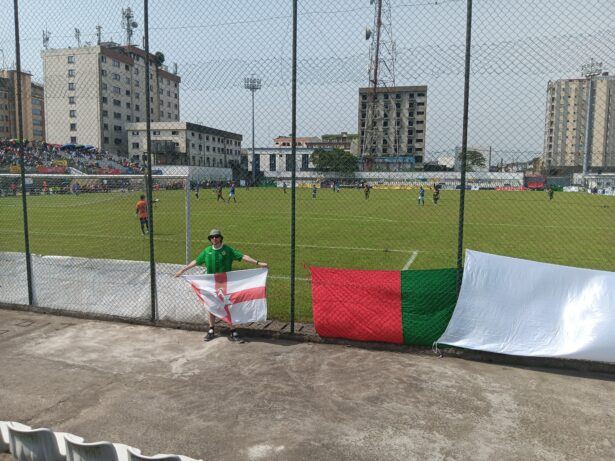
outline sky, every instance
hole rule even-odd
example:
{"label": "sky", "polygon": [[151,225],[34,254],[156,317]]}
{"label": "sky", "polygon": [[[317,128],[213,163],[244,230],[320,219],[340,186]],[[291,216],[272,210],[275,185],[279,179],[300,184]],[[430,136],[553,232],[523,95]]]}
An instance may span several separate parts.
{"label": "sky", "polygon": [[[542,152],[547,82],[551,80],[579,77],[581,66],[592,58],[603,63],[604,70],[615,71],[615,2],[611,0],[474,0],[469,118],[469,145],[492,146],[495,160],[525,160]],[[292,2],[288,0],[177,0],[173,2],[151,0],[149,14],[151,51],[163,51],[170,69],[176,62],[182,79],[180,89],[181,119],[243,134],[245,148],[251,144],[251,96],[243,86],[243,78],[252,74],[263,79],[263,88],[256,93],[256,146],[271,146],[273,137],[291,132],[291,74]],[[374,9],[369,0],[307,0],[298,2],[297,136],[320,136],[326,133],[357,132],[358,88],[367,85],[370,42],[364,39],[364,27],[373,25]],[[466,0],[391,0],[391,23],[397,51],[396,85],[427,85],[426,157],[450,154],[461,143],[466,15]],[[41,54],[43,29],[50,31],[50,49],[77,45],[73,29],[80,28],[82,43],[96,41],[95,25],[103,26],[103,39],[124,43],[121,25],[121,9],[132,7],[138,27],[135,31],[136,42],[140,44],[144,25],[142,2],[133,0],[28,0],[20,3],[20,26],[22,67],[32,72],[34,80],[43,81]],[[9,14],[0,16],[0,43],[5,65],[12,66],[15,59],[13,17]]]}

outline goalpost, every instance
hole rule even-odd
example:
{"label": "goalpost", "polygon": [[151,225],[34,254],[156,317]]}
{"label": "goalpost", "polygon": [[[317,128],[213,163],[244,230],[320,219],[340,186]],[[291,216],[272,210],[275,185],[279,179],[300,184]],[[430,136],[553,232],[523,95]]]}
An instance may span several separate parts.
{"label": "goalpost", "polygon": [[[101,174],[97,175],[83,174],[26,174],[26,195],[31,196],[93,196],[93,194],[123,194],[141,192],[147,196],[147,175],[117,175]],[[161,190],[184,190],[185,199],[185,252],[186,264],[191,261],[191,234],[190,203],[191,187],[189,175],[152,175],[152,186],[154,194]],[[21,196],[21,176],[17,174],[0,174],[0,199]]]}

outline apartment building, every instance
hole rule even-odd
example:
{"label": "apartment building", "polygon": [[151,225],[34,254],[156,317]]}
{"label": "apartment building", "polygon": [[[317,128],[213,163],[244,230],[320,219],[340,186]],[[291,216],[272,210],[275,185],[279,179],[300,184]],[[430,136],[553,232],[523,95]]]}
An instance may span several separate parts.
{"label": "apartment building", "polygon": [[340,149],[356,155],[358,154],[358,134],[350,134],[346,132],[342,132],[338,134],[323,134],[320,140],[306,143],[306,147],[316,149]]}
{"label": "apartment building", "polygon": [[[150,127],[151,133],[151,149],[153,157],[153,165],[184,165],[229,168],[240,163],[242,135],[188,122],[152,122]],[[129,151],[130,158],[146,159],[147,149],[147,131],[145,122],[127,124],[126,128],[129,134]]]}
{"label": "apartment building", "polygon": [[[21,77],[23,125],[23,138],[40,142],[45,141],[44,94],[43,86],[32,81],[31,74],[22,71]],[[15,70],[1,69],[0,74],[0,138],[10,139],[19,138],[18,127],[19,122],[17,82],[18,74]]]}
{"label": "apartment building", "polygon": [[70,143],[90,145],[112,152],[128,154],[127,124],[146,121],[146,84],[150,89],[150,121],[180,121],[179,85],[181,81],[180,76],[169,72],[165,66],[156,64],[156,56],[150,53],[150,80],[146,82],[146,53],[134,45],[124,46],[109,42],[97,45],[74,48],[50,49],[42,52],[45,86],[45,113],[47,124],[47,142],[59,144]]}
{"label": "apartment building", "polygon": [[585,161],[590,169],[615,169],[615,77],[605,74],[583,78],[552,81],[548,82],[547,91],[544,142],[544,162],[547,169],[558,169],[576,171],[581,171]]}
{"label": "apartment building", "polygon": [[383,164],[392,165],[411,164],[419,170],[423,162],[425,148],[426,130],[427,96],[427,86],[378,87],[375,91],[371,88],[359,88],[358,124],[359,142],[358,152],[364,158],[368,158],[377,163],[381,160]]}

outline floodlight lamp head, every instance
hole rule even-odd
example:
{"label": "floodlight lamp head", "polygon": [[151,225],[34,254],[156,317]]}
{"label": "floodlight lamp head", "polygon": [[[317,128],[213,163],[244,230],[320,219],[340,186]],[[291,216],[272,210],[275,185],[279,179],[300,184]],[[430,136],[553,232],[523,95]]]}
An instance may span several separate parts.
{"label": "floodlight lamp head", "polygon": [[372,35],[372,31],[370,27],[366,27],[365,30],[365,40],[369,40],[370,39]]}
{"label": "floodlight lamp head", "polygon": [[133,28],[137,28],[138,27],[138,23],[133,21],[131,24],[132,29]]}

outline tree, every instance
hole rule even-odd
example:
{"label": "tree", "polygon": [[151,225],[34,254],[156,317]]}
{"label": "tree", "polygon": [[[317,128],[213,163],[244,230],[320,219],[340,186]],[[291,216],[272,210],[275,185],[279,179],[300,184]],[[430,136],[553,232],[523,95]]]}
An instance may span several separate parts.
{"label": "tree", "polygon": [[165,55],[161,52],[159,51],[155,53],[155,63],[156,67],[160,67],[164,63],[165,59]]}
{"label": "tree", "polygon": [[478,151],[472,150],[468,150],[466,156],[467,161],[466,166],[466,171],[474,171],[474,167],[486,167],[486,160],[484,154]]}
{"label": "tree", "polygon": [[346,174],[351,174],[357,171],[358,161],[356,157],[350,153],[341,149],[334,148],[330,150],[321,149],[315,149],[312,155],[312,162],[315,166],[316,170],[320,172],[336,172]]}

